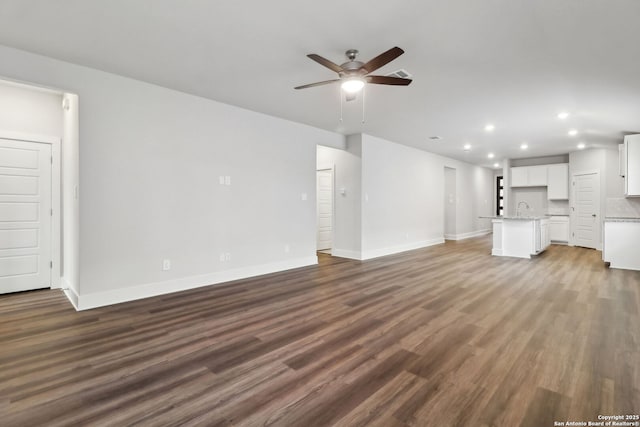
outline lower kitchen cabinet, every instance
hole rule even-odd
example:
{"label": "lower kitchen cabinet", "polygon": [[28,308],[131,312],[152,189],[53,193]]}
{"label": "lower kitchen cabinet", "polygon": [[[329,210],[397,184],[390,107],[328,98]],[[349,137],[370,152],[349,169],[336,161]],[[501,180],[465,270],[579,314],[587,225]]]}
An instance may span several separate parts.
{"label": "lower kitchen cabinet", "polygon": [[640,251],[638,251],[638,243],[640,240],[640,218],[633,219],[621,218],[606,218],[604,224],[604,233],[603,260],[610,263],[610,268],[615,268],[635,270],[640,270]]}
{"label": "lower kitchen cabinet", "polygon": [[551,216],[549,219],[549,236],[552,243],[568,243],[570,230],[569,223],[569,216]]}

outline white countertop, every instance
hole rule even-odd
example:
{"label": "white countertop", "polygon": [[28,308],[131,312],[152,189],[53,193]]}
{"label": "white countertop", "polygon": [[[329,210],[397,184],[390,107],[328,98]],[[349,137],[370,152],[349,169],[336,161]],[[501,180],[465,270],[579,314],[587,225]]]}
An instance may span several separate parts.
{"label": "white countertop", "polygon": [[527,221],[536,220],[547,219],[551,216],[547,215],[543,215],[541,216],[480,216],[479,218],[491,219],[504,220],[520,220]]}
{"label": "white countertop", "polygon": [[607,222],[640,222],[640,218],[636,217],[605,217],[604,221]]}

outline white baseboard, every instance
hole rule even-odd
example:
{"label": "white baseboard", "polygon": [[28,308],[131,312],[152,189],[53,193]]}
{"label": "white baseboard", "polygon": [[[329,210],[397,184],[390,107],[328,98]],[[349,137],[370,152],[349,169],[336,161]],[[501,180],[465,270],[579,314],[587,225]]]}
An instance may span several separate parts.
{"label": "white baseboard", "polygon": [[491,233],[493,231],[490,229],[482,229],[484,230],[479,230],[471,232],[464,233],[458,234],[445,234],[444,236],[445,240],[460,240],[481,236],[486,235]]}
{"label": "white baseboard", "polygon": [[331,256],[346,258],[358,260],[362,260],[362,256],[360,251],[347,250],[343,249],[333,248],[331,250]]}
{"label": "white baseboard", "polygon": [[157,282],[77,296],[76,310],[84,310],[130,301],[166,294],[195,288],[227,282],[307,266],[318,264],[317,256],[312,256],[246,267],[223,271],[202,275],[185,277],[161,282]]}
{"label": "white baseboard", "polygon": [[502,249],[492,249],[492,255],[495,256],[502,256],[503,254],[503,253]]}
{"label": "white baseboard", "polygon": [[389,247],[371,250],[362,252],[362,260],[365,260],[379,257],[403,252],[422,248],[438,244],[444,243],[444,238],[437,238],[435,239],[427,240]]}
{"label": "white baseboard", "polygon": [[79,306],[78,301],[79,303],[79,297],[77,293],[67,280],[63,277],[61,280],[62,286],[63,291],[69,300],[76,310],[79,310]]}

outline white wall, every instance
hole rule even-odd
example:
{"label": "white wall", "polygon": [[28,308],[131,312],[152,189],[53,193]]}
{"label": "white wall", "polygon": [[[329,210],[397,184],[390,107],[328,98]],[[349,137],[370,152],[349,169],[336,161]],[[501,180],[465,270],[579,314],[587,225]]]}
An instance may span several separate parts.
{"label": "white wall", "polygon": [[[335,167],[334,184],[335,188],[334,195],[333,247],[332,254],[336,256],[354,258],[359,258],[361,249],[361,157],[361,135],[351,135],[347,137],[346,150],[322,146],[317,146],[317,169]],[[344,194],[340,193],[341,188],[345,190]]]}
{"label": "white wall", "polygon": [[[344,142],[340,135],[122,77],[0,46],[0,76],[57,88],[78,94],[80,119],[79,136],[80,228],[79,307],[86,308],[309,264],[315,262],[315,185],[316,145],[342,146]],[[220,185],[217,178],[221,176],[231,176],[231,186]],[[162,260],[171,259],[171,271],[162,271]],[[231,261],[219,261],[220,253],[231,253]]]}
{"label": "white wall", "polygon": [[397,144],[367,135],[363,135],[362,156],[362,188],[363,194],[362,217],[362,257],[369,258],[443,242],[444,210],[443,206],[444,190],[444,164],[438,157],[429,153]]}
{"label": "white wall", "polygon": [[457,204],[456,227],[457,239],[470,237],[490,231],[491,223],[489,219],[482,219],[478,216],[493,216],[495,208],[494,190],[495,184],[493,177],[493,170],[446,158],[441,157],[445,165],[456,169]]}
{"label": "white wall", "polygon": [[[490,220],[477,218],[481,215],[493,215],[493,172],[489,169],[468,164],[364,134],[347,136],[346,150],[318,147],[317,168],[335,167],[335,204],[334,255],[359,259],[366,259],[444,242],[445,188],[445,167],[450,168],[456,176],[454,191],[456,195],[453,217],[455,234],[446,237],[460,239],[490,232]],[[345,197],[338,194],[342,186],[346,191]]]}
{"label": "white wall", "polygon": [[445,182],[444,201],[443,199],[445,213],[444,218],[444,238],[449,239],[456,236],[457,205],[458,205],[457,201],[456,174],[456,169],[445,166],[444,171],[445,176],[444,178]]}
{"label": "white wall", "polygon": [[[600,209],[598,215],[601,225],[601,229],[606,210],[607,198],[614,197],[621,197],[622,194],[621,179],[618,175],[617,149],[589,149],[569,153],[570,173],[571,178],[574,173],[599,171],[600,177]],[[598,236],[597,249],[601,250],[602,246],[602,235]],[[573,196],[570,191],[570,205],[573,205]],[[570,244],[574,244],[570,238]]]}
{"label": "white wall", "polygon": [[5,81],[0,81],[0,130],[31,134],[37,134],[62,138],[63,129],[62,110],[62,93],[38,89]]}
{"label": "white wall", "polygon": [[456,221],[457,239],[488,232],[490,228],[490,220],[477,218],[481,215],[491,215],[493,188],[491,170],[450,159],[371,136],[362,134],[362,255],[364,259],[444,242],[444,166],[456,169],[457,204]]}
{"label": "white wall", "polygon": [[619,198],[624,197],[624,178],[619,175],[619,150],[607,149],[603,150],[605,158],[604,162],[606,173],[605,177],[606,185],[606,198]]}
{"label": "white wall", "polygon": [[569,163],[569,154],[564,155],[549,156],[539,157],[533,157],[517,159],[511,159],[511,167],[531,166],[542,165],[554,164]]}

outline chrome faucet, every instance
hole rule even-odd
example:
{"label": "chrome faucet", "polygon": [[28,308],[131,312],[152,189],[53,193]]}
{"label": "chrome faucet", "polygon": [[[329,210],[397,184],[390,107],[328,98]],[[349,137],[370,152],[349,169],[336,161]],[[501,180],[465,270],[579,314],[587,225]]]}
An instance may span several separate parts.
{"label": "chrome faucet", "polygon": [[528,212],[530,209],[530,207],[527,202],[523,201],[520,201],[517,206],[516,215],[516,216],[520,216],[520,208],[521,204],[524,204],[525,207]]}

